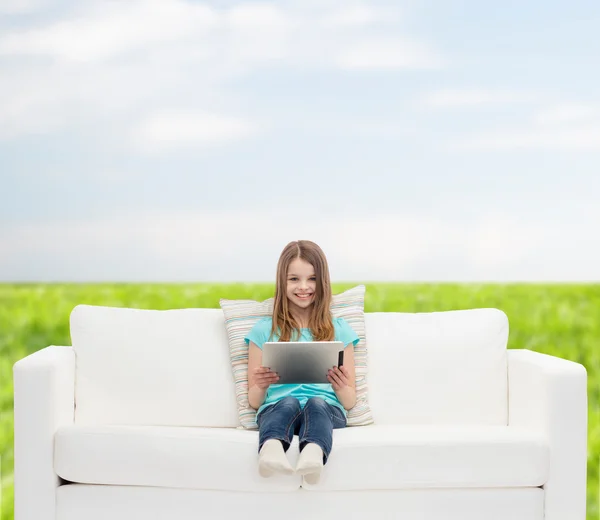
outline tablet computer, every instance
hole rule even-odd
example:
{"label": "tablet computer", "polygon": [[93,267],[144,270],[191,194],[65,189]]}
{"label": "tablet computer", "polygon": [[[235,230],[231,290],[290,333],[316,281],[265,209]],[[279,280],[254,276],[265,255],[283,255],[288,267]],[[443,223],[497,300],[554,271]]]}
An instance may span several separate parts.
{"label": "tablet computer", "polygon": [[279,380],[276,384],[301,384],[318,383],[331,384],[327,379],[328,370],[334,367],[343,365],[344,344],[340,341],[311,341],[307,342],[267,342],[263,343],[262,366],[268,367],[279,375]]}

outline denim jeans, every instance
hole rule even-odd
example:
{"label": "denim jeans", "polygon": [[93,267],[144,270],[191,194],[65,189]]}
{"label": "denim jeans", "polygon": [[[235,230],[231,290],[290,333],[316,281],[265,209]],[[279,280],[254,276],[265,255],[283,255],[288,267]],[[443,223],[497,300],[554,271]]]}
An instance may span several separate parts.
{"label": "denim jeans", "polygon": [[314,443],[320,446],[323,452],[323,463],[326,463],[332,448],[332,430],[346,427],[346,418],[341,410],[337,407],[328,403],[320,397],[311,397],[302,409],[297,398],[288,396],[262,410],[257,417],[257,422],[259,429],[259,452],[265,442],[270,439],[278,439],[283,443],[284,451],[288,450],[293,438],[294,434],[298,434],[300,451],[309,443]]}

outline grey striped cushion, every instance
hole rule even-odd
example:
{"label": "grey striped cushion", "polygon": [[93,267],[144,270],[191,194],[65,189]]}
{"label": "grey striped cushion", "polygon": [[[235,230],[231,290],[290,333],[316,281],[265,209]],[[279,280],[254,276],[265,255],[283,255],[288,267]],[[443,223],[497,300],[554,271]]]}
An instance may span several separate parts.
{"label": "grey striped cushion", "polygon": [[[224,314],[234,380],[239,417],[242,427],[248,429],[256,429],[256,410],[250,407],[248,401],[248,379],[247,375],[248,349],[244,338],[259,320],[272,315],[274,298],[270,298],[261,302],[253,300],[234,300],[220,299],[220,305]],[[332,297],[331,312],[334,317],[343,317],[358,335],[359,341],[354,348],[355,357],[356,387],[357,404],[348,412],[347,422],[348,426],[358,426],[372,424],[373,420],[368,401],[367,380],[367,350],[364,320],[364,307],[365,285],[359,285]]]}

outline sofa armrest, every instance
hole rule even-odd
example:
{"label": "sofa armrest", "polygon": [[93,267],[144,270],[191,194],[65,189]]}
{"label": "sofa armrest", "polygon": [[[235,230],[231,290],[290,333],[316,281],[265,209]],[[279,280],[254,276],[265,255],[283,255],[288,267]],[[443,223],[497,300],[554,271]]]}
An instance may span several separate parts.
{"label": "sofa armrest", "polygon": [[13,367],[14,411],[14,520],[54,520],[56,490],[62,481],[54,470],[54,434],[59,427],[74,423],[75,355],[72,347],[49,346],[16,362]]}
{"label": "sofa armrest", "polygon": [[548,439],[550,450],[549,480],[542,486],[545,491],[545,520],[586,520],[587,450],[587,424],[588,420],[587,385],[587,371],[583,365],[572,361],[526,349],[508,349],[508,422],[510,426],[538,431]]}

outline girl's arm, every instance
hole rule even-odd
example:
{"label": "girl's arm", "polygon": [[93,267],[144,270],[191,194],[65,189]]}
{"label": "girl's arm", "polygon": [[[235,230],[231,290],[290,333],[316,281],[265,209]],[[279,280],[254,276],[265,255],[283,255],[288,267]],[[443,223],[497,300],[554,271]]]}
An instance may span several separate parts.
{"label": "girl's arm", "polygon": [[248,373],[248,395],[249,405],[256,410],[261,406],[265,399],[267,390],[270,385],[277,382],[278,378],[274,373],[267,369],[261,368],[262,360],[262,350],[254,343],[251,340],[249,344]]}
{"label": "girl's arm", "polygon": [[328,378],[341,404],[346,410],[350,410],[356,403],[355,378],[354,347],[351,342],[344,350],[343,366],[341,368],[337,367],[329,372]]}

